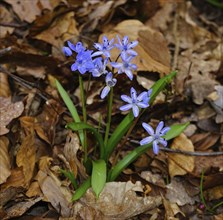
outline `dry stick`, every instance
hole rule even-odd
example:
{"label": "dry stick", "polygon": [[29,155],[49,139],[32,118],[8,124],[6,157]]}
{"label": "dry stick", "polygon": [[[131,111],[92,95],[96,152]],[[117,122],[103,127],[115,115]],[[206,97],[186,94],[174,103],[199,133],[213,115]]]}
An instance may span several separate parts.
{"label": "dry stick", "polygon": [[[170,153],[174,153],[186,155],[193,156],[216,156],[223,155],[223,152],[195,152],[180,150],[176,149],[172,149],[163,147],[159,147],[160,150],[163,151]],[[128,140],[132,143],[138,144],[138,145],[140,144],[139,141],[133,140]]]}

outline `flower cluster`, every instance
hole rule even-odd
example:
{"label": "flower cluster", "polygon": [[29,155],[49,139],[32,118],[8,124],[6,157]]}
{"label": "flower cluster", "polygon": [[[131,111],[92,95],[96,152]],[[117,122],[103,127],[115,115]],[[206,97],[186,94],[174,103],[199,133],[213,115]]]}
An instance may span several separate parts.
{"label": "flower cluster", "polygon": [[[131,43],[126,35],[122,40],[117,35],[118,43],[114,45],[114,38],[109,41],[107,37],[103,35],[102,43],[95,43],[94,46],[97,51],[89,50],[85,48],[81,42],[79,42],[75,45],[69,41],[67,42],[68,46],[63,47],[63,51],[66,56],[72,56],[73,52],[77,53],[76,54],[76,61],[72,64],[71,69],[73,72],[78,70],[81,74],[85,74],[87,72],[91,73],[93,77],[97,77],[104,76],[106,85],[104,89],[102,90],[101,95],[102,100],[107,96],[109,92],[111,87],[114,87],[117,81],[114,77],[114,73],[110,72],[108,65],[113,68],[117,69],[117,74],[125,73],[131,81],[133,79],[133,75],[132,71],[134,71],[138,68],[135,64],[131,63],[133,58],[138,54],[132,49],[138,44],[138,41],[132,41]],[[111,56],[110,52],[114,48],[120,49],[120,53],[118,57],[120,57],[120,62],[112,62],[110,58]]]}
{"label": "flower cluster", "polygon": [[[133,73],[138,67],[131,61],[137,56],[137,52],[132,49],[138,44],[138,41],[129,42],[129,38],[126,36],[124,36],[122,41],[118,35],[117,38],[118,43],[116,43],[114,38],[109,41],[107,37],[103,35],[102,43],[94,43],[94,48],[98,51],[88,50],[80,41],[75,45],[69,41],[67,42],[68,46],[63,47],[63,51],[66,56],[72,56],[75,51],[76,57],[75,62],[71,66],[71,71],[79,71],[81,75],[87,72],[91,73],[93,77],[101,77],[101,76],[105,78],[105,87],[102,89],[100,97],[103,99],[108,95],[111,90],[111,88],[115,86],[117,82],[115,75],[125,73],[127,77],[131,80],[133,79]],[[130,90],[130,96],[125,95],[121,95],[121,99],[128,104],[126,104],[120,107],[120,111],[127,111],[131,108],[134,116],[138,118],[140,110],[148,107],[152,90],[145,91],[137,95],[136,90],[132,87]],[[150,135],[150,136],[143,139],[140,143],[142,145],[147,144],[153,142],[153,150],[155,154],[158,154],[159,148],[159,143],[166,147],[167,143],[163,137],[170,128],[168,127],[164,127],[164,123],[161,121],[157,127],[155,133],[151,126],[145,123],[141,124]],[[114,61],[111,60],[111,52],[113,48],[117,48],[120,52],[116,60]],[[118,71],[115,73],[110,71],[111,68]]]}

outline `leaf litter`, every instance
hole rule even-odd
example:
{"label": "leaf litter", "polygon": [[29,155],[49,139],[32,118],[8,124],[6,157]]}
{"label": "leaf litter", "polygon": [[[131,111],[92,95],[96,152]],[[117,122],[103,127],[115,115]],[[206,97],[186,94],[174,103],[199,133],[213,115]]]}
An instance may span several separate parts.
{"label": "leaf litter", "polygon": [[[203,204],[200,195],[200,175],[204,171],[203,190],[205,200],[211,208],[220,203],[223,197],[222,188],[223,155],[203,156],[202,153],[214,153],[223,151],[222,122],[222,62],[222,25],[218,18],[223,16],[223,12],[205,2],[202,7],[198,7],[195,1],[149,1],[145,3],[127,0],[111,1],[36,0],[32,1],[21,1],[5,0],[0,5],[1,18],[0,49],[11,48],[5,53],[0,52],[0,116],[1,120],[0,131],[0,170],[0,219],[7,219],[19,217],[47,218],[76,219],[203,219],[222,219],[223,206],[218,206],[212,214],[199,206]],[[136,39],[140,42],[136,50],[140,58],[137,58],[138,71],[134,83],[141,89],[150,87],[156,79],[165,75],[172,69],[178,69],[176,80],[155,102],[153,107],[145,117],[147,121],[156,124],[157,120],[164,118],[170,124],[190,121],[191,125],[185,133],[174,139],[169,145],[172,153],[163,151],[156,157],[149,151],[124,171],[117,182],[107,183],[100,197],[96,200],[91,188],[87,191],[86,195],[73,204],[70,199],[75,190],[70,181],[61,174],[60,169],[71,171],[83,179],[88,175],[81,160],[81,147],[76,134],[65,130],[64,125],[72,120],[59,99],[52,79],[59,79],[68,90],[75,104],[80,108],[77,80],[70,72],[68,63],[72,60],[66,61],[61,49],[68,39],[75,43],[82,39],[86,45],[91,45],[93,41],[98,42],[103,36],[116,37],[117,33],[121,37],[129,35],[132,40]],[[104,103],[95,104],[99,99],[98,82],[94,81],[90,87],[87,103],[87,107],[94,116],[90,119],[92,123],[105,118]],[[127,142],[114,159],[119,160],[134,147],[133,143]],[[119,97],[115,97],[114,110],[114,124],[120,122],[119,105]],[[131,138],[137,142],[144,132],[140,128],[133,132]],[[117,91],[124,91],[129,86],[126,80],[122,79],[121,85],[117,85]],[[199,153],[198,157],[174,152],[177,150],[182,152]],[[89,133],[89,144],[95,145]],[[209,9],[215,14],[215,18],[210,16]]]}

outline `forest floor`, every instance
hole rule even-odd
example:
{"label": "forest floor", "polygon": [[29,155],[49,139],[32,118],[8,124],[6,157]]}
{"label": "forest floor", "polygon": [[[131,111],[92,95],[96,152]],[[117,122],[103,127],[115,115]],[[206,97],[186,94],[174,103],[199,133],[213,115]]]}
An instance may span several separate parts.
{"label": "forest floor", "polygon": [[[195,219],[219,220],[223,218],[223,4],[221,0],[200,1],[168,0],[115,0],[108,1],[90,0],[86,1],[74,0],[1,0],[0,5],[0,177],[0,219],[41,220],[59,219],[63,220],[118,219],[146,220],[165,219]],[[55,80],[59,81],[69,94],[82,120],[81,92],[78,80],[78,71],[72,72],[71,68],[74,58],[65,56],[62,50],[68,40],[75,44],[80,41],[88,48],[93,48],[94,42],[100,42],[105,34],[109,39],[128,36],[131,41],[138,40],[138,44],[134,49],[138,54],[134,61],[138,67],[131,82],[124,73],[117,76],[118,81],[114,88],[114,98],[112,107],[111,134],[127,114],[119,109],[123,104],[120,95],[129,94],[131,86],[141,92],[149,89],[158,80],[176,70],[177,74],[173,81],[158,95],[153,103],[140,117],[134,128],[120,142],[109,160],[109,166],[113,166],[139,145],[139,141],[146,137],[146,133],[142,126],[143,121],[155,127],[160,121],[164,121],[166,126],[188,122],[191,122],[184,132],[169,142],[167,148],[161,148],[157,156],[150,150],[143,154],[127,167],[115,181],[107,183],[98,200],[90,188],[80,200],[70,202],[75,190],[70,180],[60,170],[64,170],[73,174],[79,186],[89,174],[83,162],[83,150],[78,137],[78,133],[64,127],[73,120],[56,87]],[[82,75],[86,96],[87,122],[99,130],[104,135],[107,118],[107,100],[99,97],[104,84],[101,78],[93,78],[87,73]],[[96,143],[92,133],[87,132],[88,154],[93,157]]]}

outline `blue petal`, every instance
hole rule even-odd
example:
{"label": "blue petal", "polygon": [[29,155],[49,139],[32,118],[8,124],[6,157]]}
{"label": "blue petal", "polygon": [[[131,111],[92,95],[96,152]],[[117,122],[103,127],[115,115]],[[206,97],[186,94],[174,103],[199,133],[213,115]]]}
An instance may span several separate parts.
{"label": "blue petal", "polygon": [[138,107],[143,108],[147,108],[149,105],[145,103],[141,102],[138,102],[137,105]]}
{"label": "blue petal", "polygon": [[162,121],[160,121],[156,129],[156,134],[159,135],[160,135],[160,131],[161,131],[164,125],[164,122]]}
{"label": "blue petal", "polygon": [[129,78],[131,81],[133,79],[133,75],[131,70],[127,70],[126,68],[125,73]]}
{"label": "blue petal", "polygon": [[159,138],[158,142],[161,143],[165,148],[167,145],[167,141],[163,138]]}
{"label": "blue petal", "polygon": [[69,47],[63,47],[63,52],[65,55],[66,56],[71,56],[72,54],[72,52]]}
{"label": "blue petal", "polygon": [[105,87],[104,87],[101,93],[101,99],[104,99],[106,97],[110,90],[110,88],[111,87],[107,86]]}
{"label": "blue petal", "polygon": [[143,101],[146,96],[147,96],[147,92],[144,92],[140,93],[140,94],[137,98],[138,101]]}
{"label": "blue petal", "polygon": [[153,141],[153,137],[151,136],[149,137],[147,137],[145,138],[140,141],[140,145],[143,145],[151,143]]}
{"label": "blue petal", "polygon": [[143,122],[142,125],[145,130],[152,136],[154,135],[154,129],[148,124]]}
{"label": "blue petal", "polygon": [[162,136],[166,134],[171,128],[169,127],[165,127],[161,130],[160,135]]}
{"label": "blue petal", "polygon": [[76,49],[74,44],[73,44],[69,41],[67,41],[68,45],[70,49],[76,52]]}
{"label": "blue petal", "polygon": [[121,95],[121,99],[126,102],[130,104],[132,104],[132,100],[129,96],[125,95]]}
{"label": "blue petal", "polygon": [[155,142],[154,140],[153,145],[153,150],[154,154],[156,154],[157,155],[159,151],[159,147],[156,140]]}
{"label": "blue petal", "polygon": [[73,65],[72,63],[71,69],[72,71],[76,71],[78,67],[76,63],[74,63]]}
{"label": "blue petal", "polygon": [[129,43],[129,48],[132,48],[136,46],[137,44],[138,46],[138,41],[136,40]]}
{"label": "blue petal", "polygon": [[126,111],[132,108],[132,104],[127,104],[125,105],[120,107],[119,109],[122,111]]}
{"label": "blue petal", "polygon": [[132,108],[134,117],[138,117],[139,113],[139,109],[137,105],[133,105]]}

